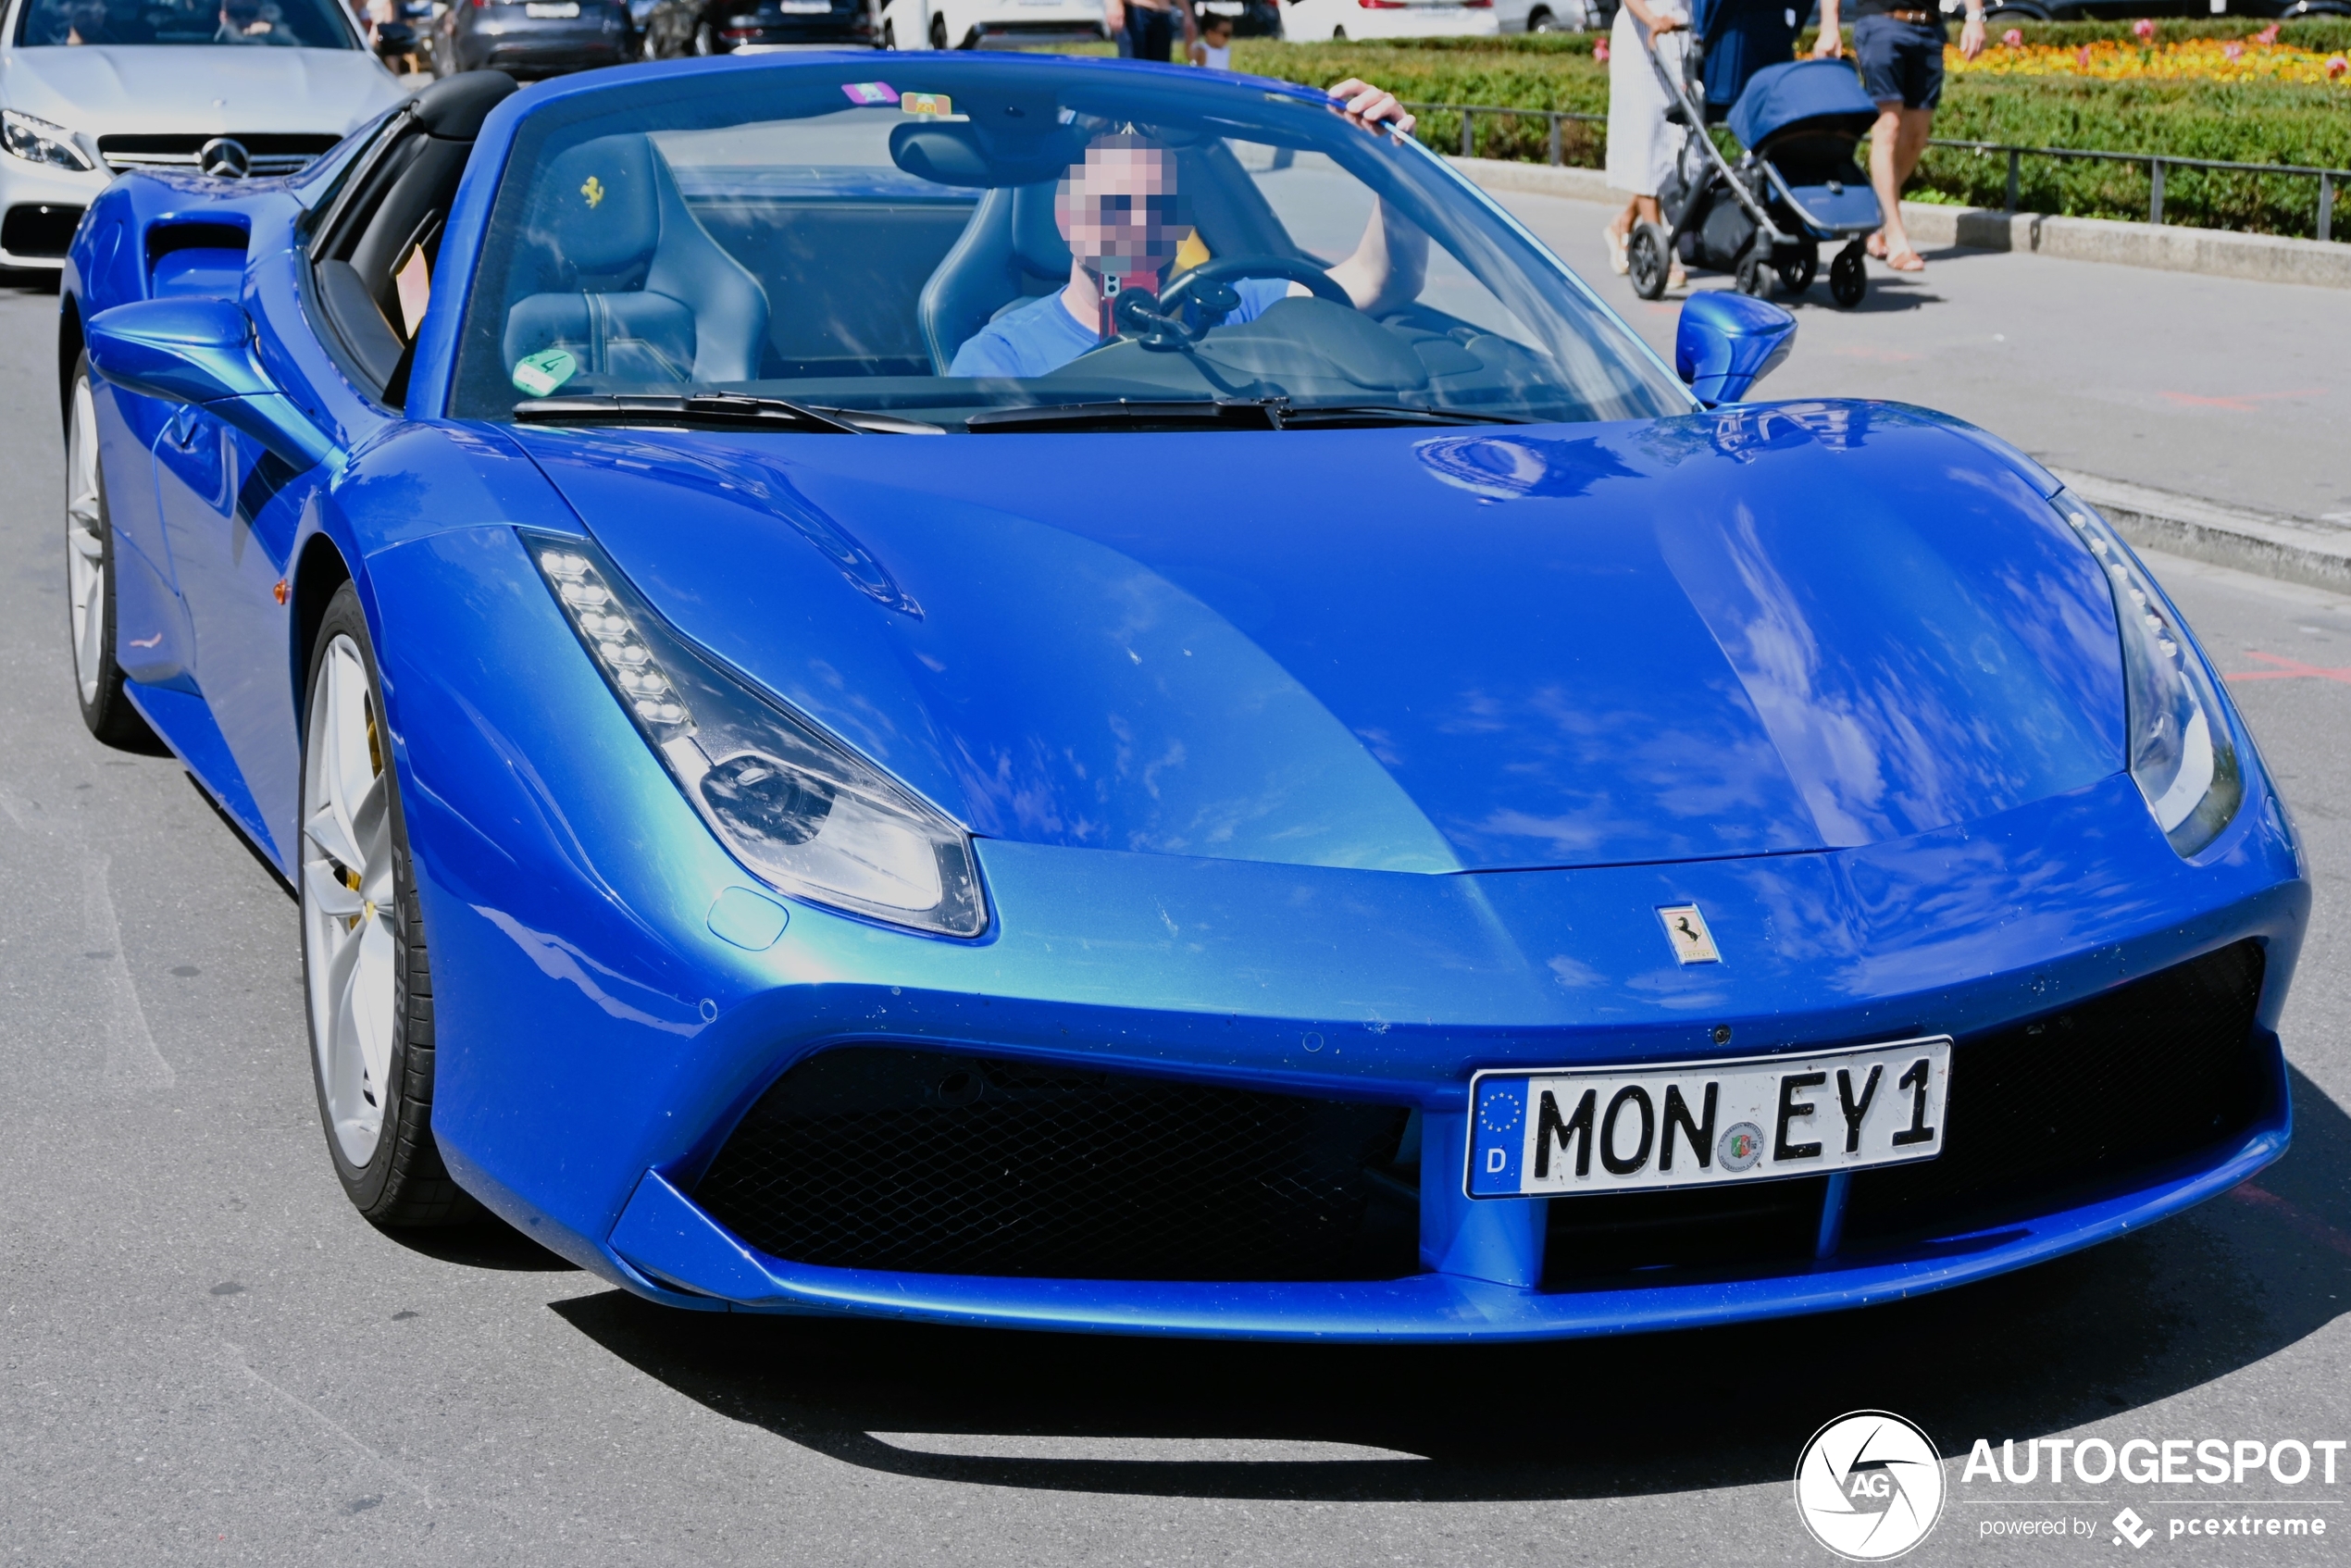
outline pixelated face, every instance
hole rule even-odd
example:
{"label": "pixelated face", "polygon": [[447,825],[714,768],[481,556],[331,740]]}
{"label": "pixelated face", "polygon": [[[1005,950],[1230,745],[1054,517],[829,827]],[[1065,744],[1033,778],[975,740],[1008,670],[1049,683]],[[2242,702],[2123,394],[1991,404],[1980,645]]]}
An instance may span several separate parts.
{"label": "pixelated face", "polygon": [[1177,190],[1175,158],[1165,149],[1153,145],[1117,144],[1124,137],[1088,147],[1084,163],[1073,167],[1056,193],[1056,222],[1075,256],[1101,272],[1121,277],[1164,269],[1191,229]]}

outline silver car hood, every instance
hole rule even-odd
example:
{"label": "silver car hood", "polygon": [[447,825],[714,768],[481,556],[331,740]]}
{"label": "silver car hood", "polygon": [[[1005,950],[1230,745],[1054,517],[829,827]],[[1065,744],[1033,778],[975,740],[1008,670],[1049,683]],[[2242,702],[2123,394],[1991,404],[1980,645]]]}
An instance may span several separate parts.
{"label": "silver car hood", "polygon": [[87,134],[151,133],[346,133],[406,95],[392,74],[367,51],[230,45],[13,47],[0,56],[0,103]]}

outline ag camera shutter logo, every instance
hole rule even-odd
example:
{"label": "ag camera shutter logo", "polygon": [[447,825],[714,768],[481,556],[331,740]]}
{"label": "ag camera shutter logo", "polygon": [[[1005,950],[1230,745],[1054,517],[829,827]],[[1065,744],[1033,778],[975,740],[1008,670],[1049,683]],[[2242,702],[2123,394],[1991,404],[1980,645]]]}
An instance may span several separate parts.
{"label": "ag camera shutter logo", "polygon": [[1945,1494],[1940,1454],[1923,1431],[1903,1417],[1883,1411],[1860,1411],[1839,1417],[1820,1428],[1803,1447],[1795,1479],[1795,1505],[1808,1531],[1823,1548],[1851,1562],[1881,1562],[1902,1556],[1928,1535],[1939,1515]]}

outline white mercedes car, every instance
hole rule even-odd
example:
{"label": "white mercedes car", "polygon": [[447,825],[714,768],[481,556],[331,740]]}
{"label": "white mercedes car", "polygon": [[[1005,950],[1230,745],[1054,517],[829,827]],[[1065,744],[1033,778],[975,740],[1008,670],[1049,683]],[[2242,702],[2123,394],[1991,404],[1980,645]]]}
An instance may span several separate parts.
{"label": "white mercedes car", "polygon": [[289,175],[404,95],[397,80],[368,50],[342,0],[8,0],[0,36],[0,268],[57,268],[85,208],[116,174],[133,167],[171,167],[227,177]]}
{"label": "white mercedes car", "polygon": [[1104,41],[1110,37],[1102,0],[878,0],[882,47],[897,49],[964,49]]}

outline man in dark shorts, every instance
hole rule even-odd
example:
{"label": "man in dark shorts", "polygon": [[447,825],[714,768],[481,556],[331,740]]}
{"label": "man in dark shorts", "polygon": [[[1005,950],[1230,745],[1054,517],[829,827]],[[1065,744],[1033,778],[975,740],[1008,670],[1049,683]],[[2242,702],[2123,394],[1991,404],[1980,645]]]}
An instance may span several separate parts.
{"label": "man in dark shorts", "polygon": [[[1899,193],[1927,145],[1943,83],[1946,31],[1934,0],[1856,0],[1853,20],[1854,47],[1865,90],[1880,110],[1871,135],[1871,180],[1884,215],[1884,230],[1872,236],[1867,249],[1897,271],[1917,272],[1925,265],[1909,241],[1900,218]],[[1841,56],[1839,0],[1821,0],[1821,28],[1814,56],[1831,58]],[[1972,61],[1985,46],[1983,0],[1968,0],[1959,46],[1963,58]]]}

